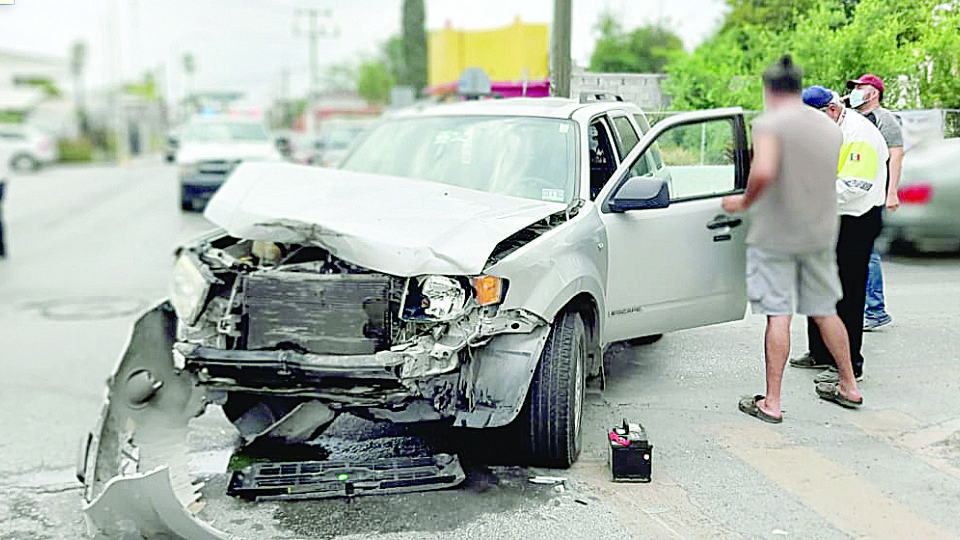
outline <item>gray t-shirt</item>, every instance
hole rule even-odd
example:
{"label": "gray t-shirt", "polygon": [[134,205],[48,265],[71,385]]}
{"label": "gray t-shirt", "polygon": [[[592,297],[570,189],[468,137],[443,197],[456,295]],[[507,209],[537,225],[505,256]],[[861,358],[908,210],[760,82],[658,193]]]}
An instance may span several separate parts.
{"label": "gray t-shirt", "polygon": [[902,128],[899,121],[895,115],[885,108],[878,107],[864,116],[870,120],[880,131],[889,147],[903,146]]}
{"label": "gray t-shirt", "polygon": [[746,244],[767,250],[785,253],[805,253],[834,247],[838,226],[838,215],[836,191],[837,168],[843,137],[840,127],[825,114],[802,104],[764,113],[752,122],[754,141],[763,133],[774,133],[780,144],[780,166],[778,176],[751,207],[751,226],[746,239]]}

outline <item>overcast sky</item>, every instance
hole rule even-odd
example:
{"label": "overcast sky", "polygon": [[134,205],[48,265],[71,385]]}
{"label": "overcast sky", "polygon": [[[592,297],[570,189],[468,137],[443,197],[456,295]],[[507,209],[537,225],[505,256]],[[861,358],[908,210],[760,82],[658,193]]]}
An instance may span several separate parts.
{"label": "overcast sky", "polygon": [[[332,14],[323,24],[338,37],[320,38],[318,59],[321,66],[372,56],[389,36],[399,33],[402,0],[356,0],[349,2],[330,0],[16,0],[15,6],[0,6],[0,49],[65,57],[72,43],[80,39],[88,42],[89,86],[109,80],[111,60],[120,64],[126,80],[152,69],[166,74],[165,86],[176,94],[183,93],[182,54],[188,51],[196,56],[196,88],[245,91],[256,102],[263,103],[279,94],[281,71],[286,67],[291,73],[290,92],[302,95],[308,84],[308,49],[305,37],[294,35],[295,9],[307,7],[331,10]],[[593,28],[599,11],[605,7],[616,13],[627,29],[660,20],[680,35],[690,51],[720,25],[724,0],[573,0],[572,48],[574,61],[586,66],[596,38]],[[489,29],[507,26],[518,16],[523,22],[551,23],[554,0],[426,0],[427,31],[442,28],[448,21],[455,29]],[[111,13],[115,13],[120,29],[119,38],[110,39]],[[120,53],[111,58],[112,42],[119,43]]]}

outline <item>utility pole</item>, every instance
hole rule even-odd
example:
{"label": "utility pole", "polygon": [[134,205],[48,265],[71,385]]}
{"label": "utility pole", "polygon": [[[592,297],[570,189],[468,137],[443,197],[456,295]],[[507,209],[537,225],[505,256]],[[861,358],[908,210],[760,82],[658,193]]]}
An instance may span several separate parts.
{"label": "utility pole", "polygon": [[[294,36],[305,34],[308,39],[310,70],[310,81],[307,99],[306,116],[306,131],[308,135],[315,135],[315,113],[316,109],[315,102],[319,89],[319,67],[317,61],[317,42],[319,37],[336,37],[340,34],[337,28],[329,32],[328,27],[321,27],[319,20],[322,17],[329,20],[332,16],[332,11],[328,9],[323,10],[310,8],[312,9],[295,9],[296,20],[294,27]],[[302,32],[297,24],[301,18],[307,18],[307,30]]]}
{"label": "utility pole", "polygon": [[279,121],[277,123],[279,127],[287,128],[290,117],[290,82],[290,70],[287,68],[283,68],[281,72],[280,91],[280,101],[281,113]]}
{"label": "utility pole", "polygon": [[570,87],[572,71],[571,48],[572,0],[555,0],[550,61],[551,83],[554,95],[562,97],[570,97]]}
{"label": "utility pole", "polygon": [[113,116],[116,158],[119,163],[124,164],[128,161],[128,136],[127,121],[125,111],[122,68],[120,28],[120,0],[112,0],[107,13],[109,42],[111,51],[110,58],[110,69],[112,77],[111,100],[113,108]]}

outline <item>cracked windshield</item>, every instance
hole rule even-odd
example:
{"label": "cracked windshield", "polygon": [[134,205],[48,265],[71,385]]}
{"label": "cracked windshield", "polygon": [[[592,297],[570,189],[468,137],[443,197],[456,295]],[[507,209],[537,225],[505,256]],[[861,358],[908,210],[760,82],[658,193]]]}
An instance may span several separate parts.
{"label": "cracked windshield", "polygon": [[0,479],[0,540],[512,540],[960,538],[960,367],[960,0],[526,0],[162,0],[0,0]]}

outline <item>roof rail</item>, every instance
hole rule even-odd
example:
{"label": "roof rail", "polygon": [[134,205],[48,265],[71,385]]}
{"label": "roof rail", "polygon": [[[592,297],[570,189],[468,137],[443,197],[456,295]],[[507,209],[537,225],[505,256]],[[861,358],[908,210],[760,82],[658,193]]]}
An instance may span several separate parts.
{"label": "roof rail", "polygon": [[625,100],[619,95],[601,91],[584,91],[580,93],[579,100],[581,104],[590,102],[613,101],[622,102]]}

